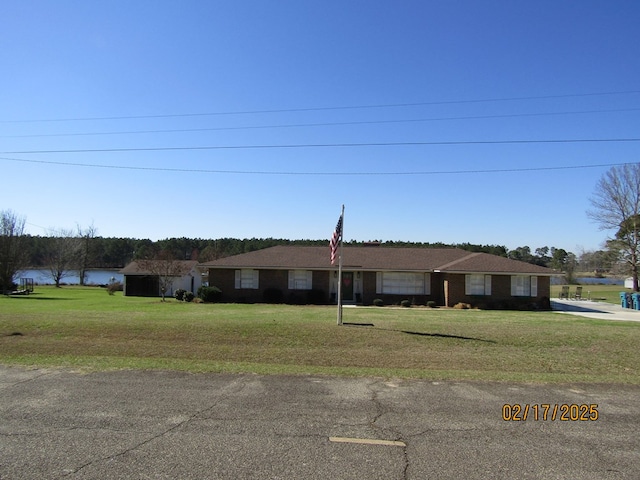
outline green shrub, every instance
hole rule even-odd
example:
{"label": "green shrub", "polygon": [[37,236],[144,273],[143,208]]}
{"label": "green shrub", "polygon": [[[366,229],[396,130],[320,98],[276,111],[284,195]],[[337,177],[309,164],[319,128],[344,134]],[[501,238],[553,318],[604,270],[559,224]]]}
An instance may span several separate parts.
{"label": "green shrub", "polygon": [[307,304],[306,295],[303,294],[302,291],[291,291],[287,297],[286,303],[293,305],[302,305]]}
{"label": "green shrub", "polygon": [[411,302],[409,300],[405,299],[406,300],[402,300],[400,303],[401,306],[407,308],[411,307]]}
{"label": "green shrub", "polygon": [[123,291],[123,284],[120,282],[114,282],[109,284],[108,284],[106,288],[109,295],[114,295],[116,291]]}
{"label": "green shrub", "polygon": [[426,303],[426,306],[430,308],[436,308],[437,305],[435,301],[431,300]]}
{"label": "green shrub", "polygon": [[263,295],[263,302],[270,304],[279,304],[283,303],[284,298],[283,293],[281,289],[271,287],[264,290]]}
{"label": "green shrub", "polygon": [[373,305],[379,307],[385,306],[384,305],[384,301],[381,299],[377,298],[373,300]]}
{"label": "green shrub", "polygon": [[187,291],[184,289],[178,289],[174,292],[174,296],[178,301],[182,301],[184,300],[184,296]]}
{"label": "green shrub", "polygon": [[327,303],[326,297],[324,291],[320,289],[312,289],[307,291],[307,303],[314,305],[321,305]]}
{"label": "green shrub", "polygon": [[205,302],[213,303],[220,301],[222,295],[222,291],[218,287],[212,286],[200,286],[197,292],[197,296]]}
{"label": "green shrub", "polygon": [[183,300],[186,302],[192,302],[195,297],[194,293],[190,291],[186,291],[183,296]]}

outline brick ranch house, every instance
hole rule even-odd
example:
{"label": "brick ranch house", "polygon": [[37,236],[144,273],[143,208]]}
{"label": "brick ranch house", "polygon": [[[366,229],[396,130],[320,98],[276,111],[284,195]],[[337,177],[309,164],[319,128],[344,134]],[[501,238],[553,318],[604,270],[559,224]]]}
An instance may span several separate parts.
{"label": "brick ranch house", "polygon": [[[381,299],[386,304],[394,304],[406,299],[421,305],[433,300],[439,306],[453,306],[460,302],[491,308],[511,308],[521,306],[549,307],[550,278],[557,273],[550,269],[485,253],[476,253],[454,248],[404,248],[373,246],[344,246],[343,251],[343,303],[371,305],[375,299]],[[228,257],[200,264],[209,271],[209,285],[221,288],[224,302],[252,303],[271,302],[326,304],[337,303],[338,267],[330,264],[328,247],[286,246],[275,246],[269,248]]]}

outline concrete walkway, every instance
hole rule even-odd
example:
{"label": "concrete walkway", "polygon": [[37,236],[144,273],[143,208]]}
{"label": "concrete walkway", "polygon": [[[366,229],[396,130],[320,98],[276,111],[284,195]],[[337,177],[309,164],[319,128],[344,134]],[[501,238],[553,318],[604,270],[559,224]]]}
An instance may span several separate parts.
{"label": "concrete walkway", "polygon": [[551,305],[553,310],[559,313],[571,314],[591,318],[608,320],[631,321],[640,322],[640,311],[636,310],[623,308],[619,305],[612,304],[608,303],[585,300],[569,300],[551,299]]}

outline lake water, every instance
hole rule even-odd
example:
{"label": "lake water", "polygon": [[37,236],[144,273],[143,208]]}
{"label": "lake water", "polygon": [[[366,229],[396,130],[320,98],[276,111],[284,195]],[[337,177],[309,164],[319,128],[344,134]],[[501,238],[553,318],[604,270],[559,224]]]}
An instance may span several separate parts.
{"label": "lake water", "polygon": [[610,278],[586,277],[581,277],[576,279],[579,284],[590,285],[624,285],[624,279]]}
{"label": "lake water", "polygon": [[[624,286],[624,280],[620,278],[612,278],[608,277],[604,278],[594,277],[579,277],[575,279],[578,284],[587,285],[617,285]],[[567,280],[563,277],[551,277],[551,285],[565,285]]]}
{"label": "lake water", "polygon": [[[123,282],[124,276],[118,271],[121,269],[89,269],[85,278],[85,285],[104,285],[113,282]],[[19,272],[13,280],[18,284],[20,278],[32,278],[37,285],[51,285],[55,283],[52,278],[49,270],[45,269],[27,269]],[[61,284],[79,285],[80,281],[77,271],[70,271],[68,275],[61,279]]]}

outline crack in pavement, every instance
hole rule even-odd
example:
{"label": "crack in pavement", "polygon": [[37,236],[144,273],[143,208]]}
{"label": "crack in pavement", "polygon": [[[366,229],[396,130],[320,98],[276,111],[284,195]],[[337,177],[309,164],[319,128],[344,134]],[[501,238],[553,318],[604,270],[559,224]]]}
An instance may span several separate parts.
{"label": "crack in pavement", "polygon": [[[57,478],[62,478],[79,473],[84,469],[94,464],[102,462],[108,462],[128,454],[148,444],[153,442],[186,425],[195,419],[202,416],[207,412],[213,410],[220,402],[224,400],[224,394],[218,396],[214,403],[197,411],[183,420],[162,431],[119,452],[106,456],[92,460],[74,469],[66,469],[64,473]],[[246,386],[238,380],[236,380],[224,390],[228,390],[240,383],[240,388],[237,392],[241,392]],[[105,429],[95,428],[99,430]]]}
{"label": "crack in pavement", "polygon": [[[72,474],[75,474],[81,471],[85,468],[95,463],[110,461],[123,456],[131,452],[164,436],[182,426],[188,423],[198,416],[202,412],[197,412],[187,419],[163,431],[120,452],[101,458],[90,461],[60,476],[62,478]],[[205,411],[209,409],[209,408],[202,410]]]}
{"label": "crack in pavement", "polygon": [[[14,437],[37,437],[45,435],[54,434],[59,432],[80,431],[99,431],[104,432],[104,431],[116,433],[130,433],[130,430],[105,427],[95,427],[75,426],[69,427],[51,428],[51,429],[34,432],[26,432],[10,433],[0,432],[0,437],[5,437],[9,438]],[[138,433],[153,433],[151,432],[142,432],[138,431]]]}
{"label": "crack in pavement", "polygon": [[29,383],[41,378],[47,376],[53,375],[56,372],[52,371],[44,371],[44,372],[32,377],[23,380],[17,381],[13,383],[7,384],[6,388],[8,389],[20,385]]}
{"label": "crack in pavement", "polygon": [[[378,380],[367,384],[367,387],[371,393],[371,400],[375,406],[376,413],[370,422],[370,426],[381,433],[383,437],[391,436],[394,441],[402,442],[405,445],[401,447],[404,463],[402,474],[402,479],[407,480],[408,478],[408,473],[410,462],[408,452],[408,444],[401,432],[393,428],[384,428],[376,424],[382,417],[384,415],[389,412],[389,409],[384,407],[383,403],[379,398],[378,391],[375,387],[381,384],[383,380]],[[388,432],[391,435],[387,435]]]}

